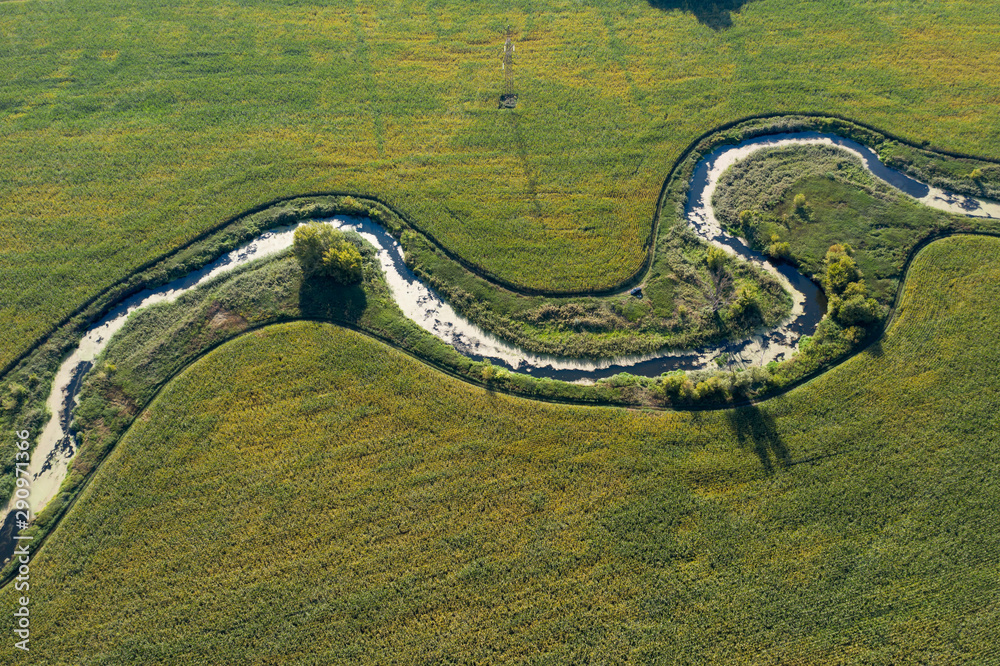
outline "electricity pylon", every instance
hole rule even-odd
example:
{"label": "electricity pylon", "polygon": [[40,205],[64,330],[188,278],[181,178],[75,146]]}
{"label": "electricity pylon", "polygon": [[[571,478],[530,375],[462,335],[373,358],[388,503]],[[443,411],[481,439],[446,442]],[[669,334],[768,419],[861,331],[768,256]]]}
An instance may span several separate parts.
{"label": "electricity pylon", "polygon": [[517,103],[517,95],[514,89],[514,76],[513,57],[515,49],[512,30],[509,25],[507,28],[502,65],[504,73],[504,84],[503,91],[500,97],[500,108],[515,108]]}

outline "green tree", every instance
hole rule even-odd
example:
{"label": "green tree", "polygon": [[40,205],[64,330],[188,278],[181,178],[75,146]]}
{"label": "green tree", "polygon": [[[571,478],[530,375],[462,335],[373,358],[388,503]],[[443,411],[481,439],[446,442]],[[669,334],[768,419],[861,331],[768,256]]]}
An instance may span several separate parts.
{"label": "green tree", "polygon": [[765,249],[766,254],[773,258],[786,259],[791,259],[791,250],[789,242],[774,242]]}
{"label": "green tree", "polygon": [[832,245],[825,258],[826,265],[825,284],[828,295],[841,295],[850,284],[862,280],[862,274],[851,254],[850,246]]}
{"label": "green tree", "polygon": [[716,374],[703,381],[698,383],[695,388],[696,399],[707,402],[716,402],[725,401],[730,398],[730,393],[726,381]]}
{"label": "green tree", "polygon": [[362,281],[362,258],[357,248],[346,240],[342,239],[324,253],[322,263],[325,274],[341,284],[352,284]]}
{"label": "green tree", "polygon": [[727,253],[721,248],[712,246],[708,249],[706,261],[710,269],[713,273],[719,273],[725,265],[727,257]]}
{"label": "green tree", "polygon": [[842,296],[832,296],[828,305],[830,316],[840,325],[844,327],[860,326],[865,327],[879,319],[880,311],[878,304],[874,299],[866,297],[863,291],[863,284],[861,290],[853,289],[858,283],[852,283]]}
{"label": "green tree", "polygon": [[362,258],[360,252],[346,237],[344,233],[326,224],[316,222],[304,225],[296,229],[293,242],[293,252],[306,277],[321,276],[329,277],[341,284],[353,284],[362,280]]}
{"label": "green tree", "polygon": [[759,292],[752,286],[741,286],[734,300],[730,306],[729,317],[748,325],[754,323],[760,320],[761,316],[759,301]]}
{"label": "green tree", "polygon": [[881,314],[879,306],[875,300],[868,297],[867,288],[861,272],[850,255],[850,248],[834,245],[827,254],[826,288],[829,297],[828,311],[831,318],[841,326],[848,327],[860,326],[865,327],[878,320]]}

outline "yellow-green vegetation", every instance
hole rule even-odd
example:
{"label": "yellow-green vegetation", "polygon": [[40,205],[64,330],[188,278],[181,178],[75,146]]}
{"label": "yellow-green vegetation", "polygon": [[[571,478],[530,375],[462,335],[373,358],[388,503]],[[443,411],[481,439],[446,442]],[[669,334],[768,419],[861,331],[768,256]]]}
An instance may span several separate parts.
{"label": "yellow-green vegetation", "polygon": [[[684,397],[666,395],[657,379],[620,376],[588,386],[535,378],[469,359],[405,317],[396,305],[380,271],[373,247],[351,231],[341,236],[362,257],[362,282],[346,285],[324,274],[305,277],[301,265],[288,253],[243,265],[180,297],[176,302],[158,304],[135,312],[110,342],[83,383],[73,424],[80,446],[58,495],[36,519],[30,529],[37,539],[49,532],[97,466],[159,389],[180,370],[226,340],[265,324],[298,319],[334,322],[360,330],[413,355],[441,370],[493,389],[545,399],[596,404],[649,405],[702,399],[708,403],[728,399],[729,395],[701,394],[697,384],[686,378],[690,389]],[[14,482],[14,456],[11,450],[0,488],[9,494]],[[306,226],[306,236],[316,229]]]}
{"label": "yellow-green vegetation", "polygon": [[[554,406],[494,394],[447,377],[379,343],[328,324],[296,323],[250,333],[215,350],[168,385],[130,430],[32,563],[32,658],[47,663],[206,663],[270,660],[309,663],[476,661],[763,663],[985,663],[995,656],[1000,539],[994,510],[999,501],[996,390],[1000,240],[957,236],[928,246],[913,265],[896,318],[881,344],[782,398],[741,410],[688,414]],[[8,586],[3,593],[8,608],[18,593]]]}
{"label": "yellow-green vegetation", "polygon": [[[1,2],[0,129],[4,137],[0,190],[0,361],[4,366],[81,303],[168,249],[181,246],[202,230],[266,200],[323,189],[380,195],[430,231],[443,245],[489,273],[526,287],[577,291],[613,287],[636,273],[643,263],[660,186],[674,159],[700,132],[748,114],[809,110],[857,117],[918,142],[993,156],[1000,150],[995,100],[1000,86],[995,37],[1000,19],[990,4],[969,0],[928,2],[765,0],[747,3],[723,31],[703,24],[680,3],[616,2],[352,2],[329,6],[292,2],[149,2]],[[510,23],[515,29],[517,110],[499,111],[501,30]]]}
{"label": "yellow-green vegetation", "polygon": [[302,273],[307,277],[329,277],[334,283],[346,285],[358,283],[363,279],[362,264],[362,256],[356,244],[351,242],[347,233],[334,229],[328,225],[314,222],[297,227],[293,236],[293,253],[300,266]]}

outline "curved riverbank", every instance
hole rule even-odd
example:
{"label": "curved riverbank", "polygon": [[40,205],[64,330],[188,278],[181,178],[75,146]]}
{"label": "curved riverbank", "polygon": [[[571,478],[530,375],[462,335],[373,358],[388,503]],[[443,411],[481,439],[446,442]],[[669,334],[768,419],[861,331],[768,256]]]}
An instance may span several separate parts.
{"label": "curved riverbank", "polygon": [[[750,129],[750,137],[736,144],[714,141],[706,148],[698,142],[678,160],[664,187],[658,210],[670,199],[668,185],[680,175],[689,174],[683,211],[688,223],[700,238],[759,265],[779,278],[794,297],[793,315],[775,328],[760,332],[743,340],[686,351],[586,360],[531,354],[500,339],[467,320],[413,274],[403,260],[402,248],[394,235],[401,231],[397,224],[382,226],[369,219],[341,218],[328,221],[344,228],[353,228],[379,248],[379,261],[398,305],[411,320],[470,359],[490,361],[529,376],[588,382],[623,372],[652,377],[674,369],[692,370],[714,367],[714,359],[723,355],[733,369],[759,366],[791,356],[801,336],[811,334],[825,311],[825,300],[817,285],[787,264],[772,264],[766,257],[750,249],[743,240],[724,233],[711,208],[711,198],[719,178],[729,166],[759,150],[783,145],[821,143],[843,148],[858,156],[871,173],[912,197],[934,208],[975,217],[1000,217],[1000,205],[967,196],[948,193],[918,181],[883,165],[871,148],[839,135],[812,131],[757,135]],[[79,379],[131,312],[152,303],[170,300],[217,275],[258,257],[269,256],[289,246],[295,223],[267,231],[211,263],[161,287],[143,290],[120,303],[87,331],[79,345],[61,365],[49,395],[49,412],[59,415],[48,422],[35,448],[30,473],[34,481],[32,512],[37,515],[57,493],[76,451],[76,441],[67,434],[76,397],[72,385],[79,386]],[[0,542],[10,538],[13,528],[9,512],[0,534]],[[684,168],[684,159],[693,155],[702,156],[695,165]]]}
{"label": "curved riverbank", "polygon": [[[689,352],[673,352],[607,359],[572,359],[533,354],[513,346],[466,320],[407,268],[399,242],[385,228],[369,219],[339,217],[325,221],[338,227],[357,231],[378,249],[379,261],[395,300],[406,316],[471,359],[485,359],[526,374],[569,381],[607,377],[623,371],[651,377],[673,369],[706,369],[716,357],[726,353],[738,367],[757,366],[792,355],[801,336],[812,334],[825,309],[820,288],[788,264],[776,264],[749,248],[743,240],[724,233],[710,205],[718,180],[728,167],[760,150],[790,145],[828,144],[837,146],[858,155],[871,173],[925,204],[949,212],[964,211],[965,215],[987,217],[1000,216],[1000,204],[944,193],[884,166],[871,150],[851,140],[834,135],[812,132],[755,137],[736,145],[718,148],[698,162],[693,174],[685,208],[686,219],[701,238],[743,258],[755,262],[778,277],[793,295],[793,315],[778,327],[737,342],[709,346]],[[75,444],[67,432],[76,395],[72,388],[133,311],[154,303],[166,302],[235,267],[259,257],[269,256],[290,247],[295,225],[288,225],[262,234],[205,267],[157,289],[143,291],[126,300],[87,331],[77,349],[65,360],[56,376],[48,402],[50,411],[60,417],[51,419],[39,439],[29,472],[33,480],[31,511],[37,515],[55,495],[75,452]]]}

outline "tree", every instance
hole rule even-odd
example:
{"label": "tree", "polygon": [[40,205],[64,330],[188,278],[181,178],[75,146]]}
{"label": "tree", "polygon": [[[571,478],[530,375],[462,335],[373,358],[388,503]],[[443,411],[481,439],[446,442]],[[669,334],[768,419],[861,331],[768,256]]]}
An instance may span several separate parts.
{"label": "tree", "polygon": [[343,284],[353,284],[361,281],[363,275],[362,268],[362,258],[358,249],[344,239],[336,245],[328,249],[323,256],[323,265],[326,274],[337,282]]}
{"label": "tree", "polygon": [[867,297],[867,289],[862,273],[855,263],[850,246],[832,245],[826,256],[826,269],[825,284],[828,296],[828,310],[830,317],[843,327],[867,326],[880,318],[880,308],[875,300]]}
{"label": "tree", "polygon": [[852,252],[850,246],[832,245],[826,255],[826,268],[825,285],[827,289],[828,295],[838,295],[843,293],[849,284],[862,280],[862,274],[851,254]]}
{"label": "tree", "polygon": [[326,224],[316,222],[304,225],[296,229],[293,242],[293,252],[306,277],[322,276],[329,277],[340,284],[352,284],[362,281],[362,258],[360,252],[346,237],[344,233]]}
{"label": "tree", "polygon": [[719,273],[726,263],[727,253],[721,248],[713,246],[708,249],[706,261],[710,269],[713,273]]}
{"label": "tree", "polygon": [[726,382],[720,376],[716,375],[710,377],[704,381],[698,383],[695,388],[696,399],[704,401],[711,402],[727,401],[730,397],[730,393]]}
{"label": "tree", "polygon": [[761,311],[759,301],[759,294],[754,286],[741,286],[736,297],[730,307],[730,317],[746,325],[752,324],[760,320],[761,316]]}
{"label": "tree", "polygon": [[867,298],[866,286],[863,281],[849,283],[841,295],[832,295],[829,300],[828,309],[831,316],[837,323],[844,327],[859,326],[866,326],[878,320],[881,312],[875,299]]}
{"label": "tree", "polygon": [[808,202],[804,193],[797,193],[793,199],[794,213],[800,219],[805,222],[812,222],[812,209]]}
{"label": "tree", "polygon": [[767,246],[765,251],[768,256],[775,258],[789,260],[791,259],[791,253],[790,244],[787,242],[782,242],[774,242]]}

